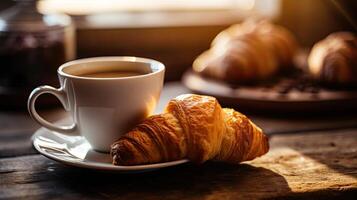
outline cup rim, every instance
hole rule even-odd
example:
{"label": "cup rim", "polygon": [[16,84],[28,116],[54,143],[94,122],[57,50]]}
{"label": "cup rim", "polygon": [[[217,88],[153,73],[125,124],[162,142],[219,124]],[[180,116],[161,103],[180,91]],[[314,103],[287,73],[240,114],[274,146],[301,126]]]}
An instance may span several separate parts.
{"label": "cup rim", "polygon": [[[162,72],[165,71],[165,65],[162,63],[158,61],[153,59],[140,57],[130,56],[102,56],[98,57],[94,57],[78,59],[64,63],[57,69],[57,73],[62,76],[69,78],[75,79],[92,80],[120,80],[133,79],[146,77],[154,75]],[[74,75],[69,74],[63,71],[63,69],[72,65],[76,64],[93,62],[97,62],[99,61],[114,61],[135,62],[140,62],[152,64],[157,66],[159,70],[144,74],[132,76],[122,77],[100,78],[96,77],[86,77]]]}

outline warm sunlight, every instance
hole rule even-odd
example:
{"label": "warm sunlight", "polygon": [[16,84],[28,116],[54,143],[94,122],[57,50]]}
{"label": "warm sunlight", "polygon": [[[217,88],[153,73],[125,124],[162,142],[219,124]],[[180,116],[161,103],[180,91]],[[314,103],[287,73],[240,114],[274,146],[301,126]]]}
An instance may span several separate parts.
{"label": "warm sunlight", "polygon": [[353,0],[0,0],[0,199],[59,199],[78,200],[114,199],[127,200],[168,199],[172,200],[231,199],[356,199],[357,182],[357,4]]}
{"label": "warm sunlight", "polygon": [[111,0],[75,0],[77,1],[70,0],[43,0],[39,2],[39,9],[43,12],[61,12],[70,14],[74,15],[78,15],[98,13],[108,12],[125,11],[164,11],[201,10],[215,10],[238,9],[249,10],[253,8],[255,4],[255,0],[172,0],[168,1],[156,0],[135,0],[131,1]]}

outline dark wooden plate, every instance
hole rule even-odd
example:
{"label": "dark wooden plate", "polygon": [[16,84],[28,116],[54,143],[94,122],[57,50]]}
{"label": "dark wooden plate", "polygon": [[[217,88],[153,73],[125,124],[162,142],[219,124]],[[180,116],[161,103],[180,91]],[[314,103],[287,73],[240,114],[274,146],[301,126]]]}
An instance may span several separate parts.
{"label": "dark wooden plate", "polygon": [[214,96],[219,100],[222,105],[228,106],[242,110],[257,112],[265,112],[267,111],[283,113],[303,113],[307,115],[313,112],[324,112],[333,114],[332,111],[346,111],[357,110],[357,89],[334,89],[312,86],[303,86],[303,88],[295,87],[297,88],[291,87],[287,89],[283,84],[294,82],[295,77],[287,78],[267,84],[261,84],[253,86],[243,86],[231,85],[224,82],[211,79],[200,75],[190,70],[183,75],[182,81],[185,86],[196,93]]}

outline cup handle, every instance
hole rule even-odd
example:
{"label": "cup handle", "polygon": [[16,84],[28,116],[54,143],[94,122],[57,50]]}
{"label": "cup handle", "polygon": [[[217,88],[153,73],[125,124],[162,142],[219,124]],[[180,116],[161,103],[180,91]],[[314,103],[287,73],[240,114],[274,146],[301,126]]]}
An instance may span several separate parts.
{"label": "cup handle", "polygon": [[58,89],[55,88],[50,86],[42,86],[35,88],[31,93],[28,100],[27,106],[31,117],[38,123],[44,127],[50,130],[54,131],[68,135],[79,135],[77,134],[76,133],[76,124],[73,124],[69,126],[66,126],[56,125],[42,118],[37,112],[35,107],[35,103],[38,97],[43,94],[48,93],[53,95],[59,99],[66,111],[67,109],[68,111],[68,101],[66,92],[64,91],[62,87]]}

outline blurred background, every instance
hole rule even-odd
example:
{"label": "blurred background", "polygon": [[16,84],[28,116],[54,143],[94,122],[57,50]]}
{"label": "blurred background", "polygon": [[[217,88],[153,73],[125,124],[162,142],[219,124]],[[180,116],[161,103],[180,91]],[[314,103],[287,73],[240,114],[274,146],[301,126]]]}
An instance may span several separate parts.
{"label": "blurred background", "polygon": [[[357,2],[349,0],[204,0],[132,0],[128,1],[112,0],[19,0],[15,1],[3,0],[0,3],[0,59],[1,63],[0,82],[0,103],[2,109],[24,107],[30,91],[36,86],[44,84],[57,85],[56,69],[63,63],[73,59],[97,56],[124,55],[146,57],[156,59],[164,63],[167,68],[165,81],[178,81],[186,70],[191,67],[193,61],[200,53],[209,48],[211,41],[218,33],[232,24],[240,22],[245,19],[257,17],[269,19],[285,27],[294,33],[302,47],[309,48],[315,43],[334,31],[356,31]],[[51,105],[50,101],[42,100],[44,104]]]}

